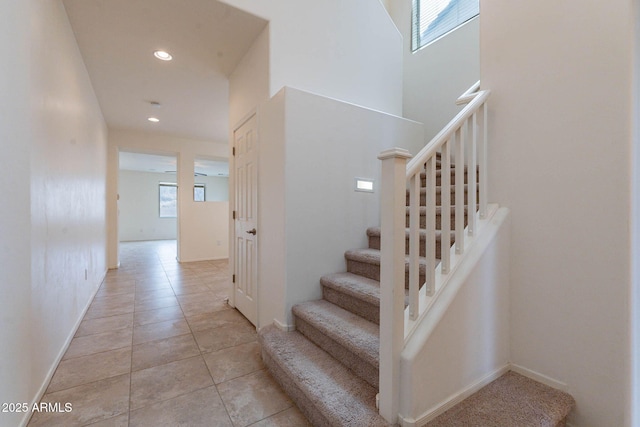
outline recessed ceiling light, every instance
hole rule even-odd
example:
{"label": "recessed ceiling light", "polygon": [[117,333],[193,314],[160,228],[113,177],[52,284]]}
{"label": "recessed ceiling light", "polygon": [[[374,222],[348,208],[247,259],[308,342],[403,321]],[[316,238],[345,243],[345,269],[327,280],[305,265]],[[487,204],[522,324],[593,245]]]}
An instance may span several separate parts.
{"label": "recessed ceiling light", "polygon": [[151,122],[152,122],[156,123],[160,121],[158,118],[154,117],[149,117],[147,120]]}
{"label": "recessed ceiling light", "polygon": [[158,51],[154,51],[154,56],[159,59],[164,61],[168,61],[172,60],[172,55],[165,51],[161,50],[156,50]]}

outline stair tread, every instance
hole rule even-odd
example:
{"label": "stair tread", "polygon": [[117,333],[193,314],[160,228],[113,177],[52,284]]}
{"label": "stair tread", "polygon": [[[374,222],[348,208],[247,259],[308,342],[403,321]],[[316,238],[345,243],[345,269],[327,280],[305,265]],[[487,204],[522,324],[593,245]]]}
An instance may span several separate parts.
{"label": "stair tread", "polygon": [[317,300],[294,305],[292,309],[294,315],[313,325],[316,329],[376,368],[379,366],[379,326],[361,317],[324,300]]}
{"label": "stair tread", "polygon": [[[450,163],[450,169],[452,174],[455,174],[456,164],[454,163]],[[436,170],[436,174],[437,176],[441,175],[442,171],[443,170],[439,167]],[[426,171],[422,171],[421,170],[420,175],[421,179],[426,177]],[[469,173],[468,172],[468,166],[464,165],[463,169],[465,174]],[[440,166],[441,164],[439,160],[438,160],[436,165]],[[479,167],[477,164],[476,169],[476,171],[479,171]]]}
{"label": "stair tread", "polygon": [[380,250],[376,249],[364,248],[358,249],[353,249],[345,251],[345,259],[362,262],[369,264],[376,265],[380,266]]}
{"label": "stair tread", "polygon": [[[441,194],[442,192],[442,187],[441,185],[437,185],[435,186],[436,192],[436,194]],[[450,191],[451,193],[455,193],[456,189],[456,185],[452,184],[451,186],[450,184]],[[426,188],[424,187],[420,187],[420,194],[422,195],[426,194]],[[464,192],[468,192],[468,184],[463,184],[464,188]],[[407,196],[409,194],[410,190],[407,189],[406,192]]]}
{"label": "stair tread", "polygon": [[323,276],[320,280],[322,286],[328,287],[339,291],[376,306],[379,306],[380,298],[380,285],[378,281],[347,272],[342,273],[336,273]]}
{"label": "stair tread", "polygon": [[[379,312],[380,300],[380,282],[357,274],[346,272],[324,275],[320,280],[321,284],[324,288],[329,288],[337,293],[354,299],[369,305]],[[354,303],[344,305],[337,301],[329,299],[330,302],[361,316],[379,325],[379,317],[374,315],[371,318],[369,313],[365,312],[360,312]],[[405,289],[405,307],[408,306],[408,289]]]}
{"label": "stair tread", "polygon": [[554,427],[564,420],[575,404],[573,397],[566,393],[552,388],[511,371],[510,371],[428,423],[425,427],[464,427],[473,425],[494,426]]}
{"label": "stair tread", "polygon": [[[345,259],[350,260],[357,261],[373,265],[380,265],[380,250],[376,249],[366,248],[359,249],[355,249],[349,250],[345,252]],[[420,271],[424,272],[426,265],[426,258],[420,256],[419,260],[420,264]],[[409,257],[405,255],[405,262],[408,268],[409,261]]]}
{"label": "stair tread", "polygon": [[349,370],[338,361],[297,332],[284,332],[271,325],[261,329],[259,335],[263,350],[267,352],[282,371],[286,373],[310,402],[325,416],[331,425],[356,427],[363,426],[389,426],[378,413],[375,407],[376,390]]}
{"label": "stair tread", "polygon": [[[381,233],[381,227],[369,227],[366,231],[368,237],[380,237]],[[442,237],[442,231],[436,228],[435,233],[436,241],[440,241]],[[426,237],[426,229],[419,229],[420,237],[425,240]],[[407,239],[410,234],[410,228],[405,228],[405,232]],[[455,237],[455,231],[451,230],[450,233],[451,238],[454,239]]]}
{"label": "stair tread", "polygon": [[[427,206],[419,206],[419,211],[422,216],[426,215]],[[437,204],[436,209],[436,215],[441,215],[442,213],[442,206]],[[455,213],[456,206],[451,204],[450,209],[451,214]],[[464,209],[465,215],[468,211],[468,205],[465,204]],[[406,211],[408,215],[410,211],[410,206],[406,206]]]}

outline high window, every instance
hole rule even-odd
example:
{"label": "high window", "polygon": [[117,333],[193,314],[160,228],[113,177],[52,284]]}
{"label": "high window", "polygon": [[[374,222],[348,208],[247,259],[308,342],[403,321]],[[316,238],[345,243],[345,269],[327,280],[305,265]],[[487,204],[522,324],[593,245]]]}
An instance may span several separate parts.
{"label": "high window", "polygon": [[199,202],[204,202],[206,199],[206,189],[205,184],[201,184],[197,183],[194,186],[194,201]]}
{"label": "high window", "polygon": [[177,217],[177,185],[174,183],[159,183],[159,214],[160,218],[173,218]]}
{"label": "high window", "polygon": [[412,50],[416,50],[435,40],[459,26],[479,14],[479,0],[413,0],[412,44]]}

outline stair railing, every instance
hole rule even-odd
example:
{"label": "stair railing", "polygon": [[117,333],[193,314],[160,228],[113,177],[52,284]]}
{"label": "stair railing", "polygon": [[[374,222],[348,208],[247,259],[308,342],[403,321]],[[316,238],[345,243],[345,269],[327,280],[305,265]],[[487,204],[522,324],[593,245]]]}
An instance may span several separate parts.
{"label": "stair railing", "polygon": [[[397,423],[400,385],[400,353],[418,324],[442,290],[465,251],[465,234],[471,237],[477,232],[478,219],[484,219],[487,213],[487,102],[490,92],[481,89],[478,81],[458,99],[457,104],[467,104],[414,158],[407,150],[395,148],[382,152],[379,157],[382,162],[381,195],[380,333],[380,377],[379,412],[390,423]],[[438,265],[436,259],[436,222],[437,210],[436,165],[440,161],[441,259]],[[405,283],[407,271],[409,284],[409,307],[405,310]],[[465,229],[465,166],[467,171],[467,226]],[[421,197],[424,202],[425,225],[420,227]],[[409,220],[408,256],[406,256],[406,227],[407,209]],[[424,240],[424,257],[420,256],[421,233]],[[426,187],[422,197],[422,174],[425,174]],[[456,170],[455,183],[451,183],[451,168]],[[450,196],[455,191],[455,205],[451,204]],[[451,224],[451,209],[454,208],[454,225]],[[451,244],[452,232],[455,238],[455,248]]]}

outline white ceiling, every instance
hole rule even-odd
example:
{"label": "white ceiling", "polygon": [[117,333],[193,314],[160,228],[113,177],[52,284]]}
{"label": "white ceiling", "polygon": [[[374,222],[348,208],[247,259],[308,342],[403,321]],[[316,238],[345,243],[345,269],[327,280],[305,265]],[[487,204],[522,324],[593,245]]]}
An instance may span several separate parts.
{"label": "white ceiling", "polygon": [[[228,141],[228,76],[266,25],[266,21],[214,0],[63,0],[74,33],[107,124],[110,128],[129,129],[166,133],[190,138],[223,142]],[[159,48],[173,54],[173,61],[163,62],[153,57],[153,52]],[[146,121],[152,115],[161,121],[156,124]],[[151,101],[160,102],[161,108],[150,106]]]}
{"label": "white ceiling", "polygon": [[[141,153],[127,152],[119,152],[119,168],[122,170],[127,170],[164,173],[175,173],[177,169],[177,164],[176,157],[172,156],[157,155]],[[229,173],[229,168],[228,161],[203,158],[197,158],[194,163],[194,167],[195,173],[199,175],[228,177]]]}

